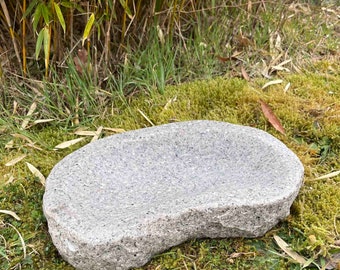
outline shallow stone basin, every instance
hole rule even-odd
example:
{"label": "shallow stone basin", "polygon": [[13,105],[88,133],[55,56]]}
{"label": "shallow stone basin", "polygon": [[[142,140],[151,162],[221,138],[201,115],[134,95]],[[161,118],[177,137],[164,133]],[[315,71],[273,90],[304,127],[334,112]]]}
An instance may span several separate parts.
{"label": "shallow stone basin", "polygon": [[189,239],[197,238],[254,237],[261,236],[283,219],[289,215],[290,206],[297,195],[303,179],[303,166],[297,157],[281,142],[266,132],[253,128],[221,122],[201,120],[175,123],[132,131],[108,137],[86,145],[66,157],[55,166],[47,179],[43,203],[44,210],[53,242],[63,257],[76,268],[84,270],[109,269],[127,269],[144,265],[152,256]]}

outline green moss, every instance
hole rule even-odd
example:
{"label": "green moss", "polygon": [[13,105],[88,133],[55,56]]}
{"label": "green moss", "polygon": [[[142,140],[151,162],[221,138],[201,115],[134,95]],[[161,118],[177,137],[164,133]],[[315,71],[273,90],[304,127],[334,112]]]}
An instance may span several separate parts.
{"label": "green moss", "polygon": [[[340,229],[339,216],[340,202],[339,175],[330,179],[314,180],[318,176],[339,170],[340,142],[340,77],[329,74],[300,74],[296,75],[280,74],[285,83],[261,90],[264,80],[247,83],[242,79],[219,78],[208,81],[198,81],[177,86],[170,86],[165,89],[165,94],[135,97],[128,103],[119,99],[115,100],[115,109],[103,119],[97,119],[83,128],[94,130],[100,126],[129,130],[151,126],[146,117],[156,125],[177,121],[200,119],[221,120],[256,127],[267,131],[281,140],[298,155],[305,167],[305,182],[292,208],[292,214],[285,222],[281,223],[263,237],[258,239],[194,240],[173,248],[155,257],[148,265],[140,269],[200,269],[299,269],[299,265],[288,259],[284,259],[275,254],[283,252],[273,242],[272,234],[278,234],[296,250],[308,258],[315,256],[325,256],[334,250],[334,242]],[[42,213],[42,197],[44,189],[39,180],[28,169],[25,162],[31,163],[46,176],[55,164],[66,155],[88,142],[91,138],[68,149],[55,151],[52,149],[59,143],[79,137],[70,130],[62,129],[56,125],[37,129],[32,128],[22,134],[31,138],[41,150],[30,147],[23,139],[14,138],[14,149],[1,148],[0,181],[0,209],[13,210],[22,220],[17,221],[8,215],[0,214],[1,237],[0,242],[0,269],[8,269],[20,264],[23,269],[72,269],[58,254],[49,237],[45,218]],[[269,124],[262,114],[259,99],[269,104],[286,129],[286,136],[279,133]],[[23,260],[23,249],[17,232],[9,224],[13,225],[21,234],[26,244],[27,257]],[[27,157],[13,166],[4,166],[5,163],[25,153]],[[12,137],[10,127],[2,139],[5,145]],[[289,81],[292,85],[286,94],[282,89]],[[12,183],[4,184],[11,175],[15,178]],[[330,65],[324,64],[328,71]],[[110,135],[105,130],[104,135]]]}

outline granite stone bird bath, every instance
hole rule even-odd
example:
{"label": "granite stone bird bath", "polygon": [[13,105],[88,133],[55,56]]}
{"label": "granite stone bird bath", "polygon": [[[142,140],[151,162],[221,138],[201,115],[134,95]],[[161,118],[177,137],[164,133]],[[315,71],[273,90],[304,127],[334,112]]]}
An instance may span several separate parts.
{"label": "granite stone bird bath", "polygon": [[49,232],[55,245],[64,259],[78,269],[85,270],[99,270],[128,269],[144,265],[156,254],[190,239],[197,238],[255,237],[261,236],[289,215],[290,207],[302,184],[304,170],[300,160],[282,142],[265,132],[254,128],[221,122],[201,120],[175,123],[137,130],[111,136],[86,145],[61,160],[52,170],[46,181],[46,189],[43,200],[43,210],[48,222]]}

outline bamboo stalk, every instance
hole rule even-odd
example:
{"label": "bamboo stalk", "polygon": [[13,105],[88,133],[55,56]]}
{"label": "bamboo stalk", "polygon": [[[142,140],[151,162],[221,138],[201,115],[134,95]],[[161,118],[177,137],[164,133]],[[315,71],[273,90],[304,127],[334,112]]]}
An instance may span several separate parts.
{"label": "bamboo stalk", "polygon": [[6,4],[4,0],[0,0],[0,4],[3,10],[9,30],[13,45],[18,62],[21,67],[22,65],[22,64],[19,51],[18,48],[15,38],[13,29],[12,27],[10,18],[8,10]]}
{"label": "bamboo stalk", "polygon": [[[27,72],[27,67],[26,50],[26,17],[24,17],[22,21],[22,57],[23,63],[22,67],[23,73],[25,76]],[[26,10],[26,0],[23,0],[23,9],[22,13],[25,14]]]}

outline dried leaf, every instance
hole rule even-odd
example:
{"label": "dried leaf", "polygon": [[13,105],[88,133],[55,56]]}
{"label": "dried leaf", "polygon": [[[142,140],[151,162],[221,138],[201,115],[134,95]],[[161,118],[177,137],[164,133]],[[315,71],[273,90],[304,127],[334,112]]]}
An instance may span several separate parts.
{"label": "dried leaf", "polygon": [[289,89],[291,85],[291,84],[292,83],[288,82],[285,87],[284,89],[284,93],[286,93]]}
{"label": "dried leaf", "polygon": [[18,157],[13,159],[5,164],[5,166],[12,166],[19,162],[26,157],[25,153],[24,155],[22,155]]}
{"label": "dried leaf", "polygon": [[177,96],[172,97],[174,98],[169,99],[165,106],[164,106],[162,111],[163,111],[167,110],[170,106],[172,104],[177,100]]}
{"label": "dried leaf", "polygon": [[37,150],[42,151],[43,151],[43,149],[35,145],[35,143],[31,144],[32,143],[29,143],[25,144],[25,146],[30,147]]}
{"label": "dried leaf", "polygon": [[272,55],[276,56],[279,52],[282,52],[281,43],[281,37],[277,31],[270,33],[269,42],[269,50],[271,54]]}
{"label": "dried leaf", "polygon": [[242,51],[237,51],[237,49],[234,53],[233,51],[233,54],[229,57],[216,56],[218,60],[219,59],[221,62],[225,62],[233,60],[238,60],[238,56],[242,54]]}
{"label": "dried leaf", "polygon": [[336,254],[332,254],[328,260],[327,260],[325,268],[326,270],[339,269],[340,263],[340,253],[334,253]]}
{"label": "dried leaf", "polygon": [[[5,185],[12,183],[14,180],[15,179],[13,175],[9,175],[9,177],[7,181],[6,180]],[[5,175],[8,176],[8,175],[9,174]]]}
{"label": "dried leaf", "polygon": [[234,38],[234,40],[238,48],[242,49],[250,46],[253,46],[253,42],[247,37],[245,36],[241,33],[239,34],[237,34]]}
{"label": "dried leaf", "polygon": [[93,142],[99,139],[100,136],[102,132],[103,128],[104,127],[100,126],[95,133],[95,134],[92,139],[91,142]]}
{"label": "dried leaf", "polygon": [[81,63],[85,65],[87,63],[88,57],[88,53],[86,49],[84,48],[80,49],[79,48],[77,55],[78,53],[79,60],[80,58]]}
{"label": "dried leaf", "polygon": [[79,126],[79,96],[77,96],[76,99],[75,110],[75,114],[73,119],[72,120],[73,124],[77,126],[78,124]]}
{"label": "dried leaf", "polygon": [[14,146],[14,140],[10,140],[10,141],[6,143],[5,148],[6,149],[12,149]]}
{"label": "dried leaf", "polygon": [[74,134],[82,136],[90,136],[92,137],[96,135],[96,131],[80,130],[78,130],[74,132]]}
{"label": "dried leaf", "polygon": [[276,235],[273,236],[278,246],[289,256],[294,260],[299,263],[303,265],[307,263],[306,259],[290,248],[289,246],[283,239]]}
{"label": "dried leaf", "polygon": [[15,133],[10,135],[14,136],[13,137],[21,139],[26,141],[31,144],[34,144],[34,142],[26,136],[21,134]]}
{"label": "dried leaf", "polygon": [[287,67],[282,67],[288,63],[289,63],[293,60],[291,59],[287,59],[289,60],[286,60],[277,65],[272,65],[272,69],[274,70],[283,71],[290,72],[290,69],[286,68]]}
{"label": "dried leaf", "polygon": [[121,133],[125,132],[125,130],[120,128],[114,128],[104,127],[103,130],[105,130],[116,133]]}
{"label": "dried leaf", "polygon": [[153,126],[155,125],[153,123],[139,108],[138,111],[147,121],[148,122]]}
{"label": "dried leaf", "polygon": [[84,68],[85,68],[88,60],[88,53],[86,49],[84,48],[80,49],[79,48],[77,55],[79,55],[73,58],[76,69],[79,73],[82,73]]}
{"label": "dried leaf", "polygon": [[8,210],[1,210],[0,208],[0,213],[7,214],[11,216],[17,220],[19,221],[21,220],[15,212]]}
{"label": "dried leaf", "polygon": [[54,119],[40,119],[36,120],[32,123],[35,125],[37,124],[50,122],[56,120]]}
{"label": "dried leaf", "polygon": [[220,60],[222,62],[226,62],[231,60],[231,58],[229,57],[216,56],[218,60]]}
{"label": "dried leaf", "polygon": [[64,149],[69,147],[85,139],[84,136],[83,138],[79,138],[67,141],[64,142],[59,144],[56,147],[55,145],[55,149]]}
{"label": "dried leaf", "polygon": [[0,134],[4,134],[7,130],[7,128],[5,127],[0,127]]}
{"label": "dried leaf", "polygon": [[262,59],[262,63],[263,69],[262,67],[261,73],[265,78],[270,79],[271,77],[269,74],[270,66],[269,68],[267,64],[262,58],[261,61]]}
{"label": "dried leaf", "polygon": [[27,162],[26,163],[26,164],[31,172],[32,172],[32,174],[38,178],[43,186],[45,186],[45,178],[43,174],[35,167],[31,164]]}
{"label": "dried leaf", "polygon": [[262,89],[264,89],[268,87],[269,86],[282,83],[284,81],[280,79],[277,80],[275,80],[268,82],[264,85],[263,85]]}
{"label": "dried leaf", "polygon": [[244,52],[241,51],[236,51],[238,50],[234,51],[231,57],[233,59],[238,59],[236,58]]}
{"label": "dried leaf", "polygon": [[165,40],[163,32],[160,26],[158,24],[157,26],[157,31],[159,40],[162,45],[166,44],[165,43]]}
{"label": "dried leaf", "polygon": [[285,134],[285,131],[279,120],[275,115],[271,109],[264,101],[260,100],[259,101],[261,105],[261,108],[264,115],[273,127],[278,131],[283,134]]}
{"label": "dried leaf", "polygon": [[279,71],[283,71],[290,72],[290,70],[288,68],[280,66],[272,66],[271,69],[274,70]]}
{"label": "dried leaf", "polygon": [[26,128],[28,124],[31,117],[30,117],[34,112],[35,111],[37,106],[36,102],[33,102],[31,105],[27,114],[21,125],[21,128],[24,129]]}
{"label": "dried leaf", "polygon": [[18,102],[14,100],[13,103],[13,108],[12,115],[16,115],[18,112]]}
{"label": "dried leaf", "polygon": [[250,81],[250,78],[243,66],[241,66],[241,72],[243,77],[246,81]]}
{"label": "dried leaf", "polygon": [[320,180],[329,178],[334,177],[340,174],[340,170],[333,172],[319,177],[314,179],[315,180]]}
{"label": "dried leaf", "polygon": [[282,51],[281,42],[281,37],[278,32],[277,35],[275,42],[275,47],[278,51]]}
{"label": "dried leaf", "polygon": [[242,256],[247,256],[251,255],[251,256],[255,257],[256,253],[255,255],[255,252],[235,252],[231,254],[227,257],[232,258],[238,258]]}

